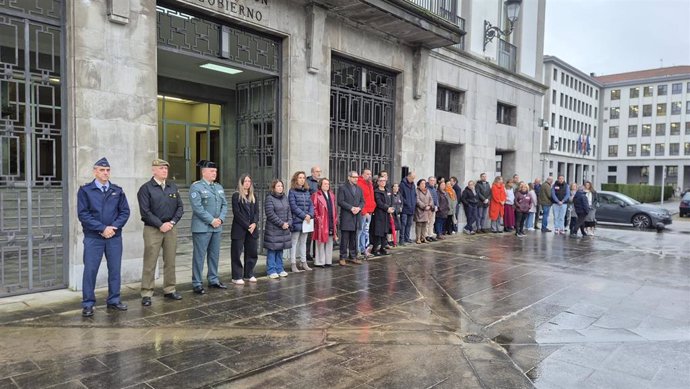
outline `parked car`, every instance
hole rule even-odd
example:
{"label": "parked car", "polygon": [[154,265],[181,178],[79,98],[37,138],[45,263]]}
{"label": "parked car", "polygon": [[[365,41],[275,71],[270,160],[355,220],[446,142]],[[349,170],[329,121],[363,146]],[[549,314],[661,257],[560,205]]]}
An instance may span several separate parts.
{"label": "parked car", "polygon": [[682,217],[687,216],[685,215],[690,215],[690,192],[686,192],[688,193],[685,193],[681,200],[679,207],[679,216]]}
{"label": "parked car", "polygon": [[630,224],[638,228],[652,228],[661,225],[668,225],[672,223],[671,214],[667,209],[654,205],[641,203],[634,199],[618,192],[600,191],[598,194],[600,205],[596,212],[596,218],[598,222]]}

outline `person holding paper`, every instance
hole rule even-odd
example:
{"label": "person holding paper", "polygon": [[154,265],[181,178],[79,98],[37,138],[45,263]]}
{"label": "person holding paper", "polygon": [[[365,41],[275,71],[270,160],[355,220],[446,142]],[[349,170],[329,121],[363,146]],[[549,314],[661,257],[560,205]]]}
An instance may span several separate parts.
{"label": "person holding paper", "polygon": [[[299,171],[293,174],[291,181],[291,188],[289,192],[288,198],[292,215],[292,223],[291,227],[292,235],[291,262],[291,268],[292,272],[308,271],[313,270],[307,265],[306,244],[308,233],[313,231],[314,206],[311,200],[310,191],[305,172]],[[298,255],[300,258],[301,270],[299,267],[297,261]]]}

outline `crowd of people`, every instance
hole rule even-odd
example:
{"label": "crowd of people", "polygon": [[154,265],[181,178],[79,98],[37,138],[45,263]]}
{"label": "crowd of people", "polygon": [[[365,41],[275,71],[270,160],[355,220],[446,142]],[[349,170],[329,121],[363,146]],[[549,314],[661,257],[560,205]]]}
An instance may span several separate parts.
{"label": "crowd of people", "polygon": [[[258,282],[254,272],[258,257],[258,241],[263,233],[263,247],[267,250],[266,267],[269,280],[289,276],[283,266],[285,249],[290,252],[290,270],[295,273],[312,270],[307,261],[313,259],[313,267],[332,267],[334,244],[339,243],[338,266],[358,265],[374,256],[385,256],[395,247],[410,244],[424,245],[460,232],[469,234],[513,232],[519,238],[536,229],[541,215],[541,232],[552,232],[548,222],[553,209],[553,233],[565,234],[567,220],[571,237],[579,230],[583,236],[593,235],[596,219],[597,195],[590,182],[568,185],[562,176],[525,183],[517,174],[506,181],[499,175],[489,184],[486,172],[462,187],[456,177],[432,177],[418,179],[412,170],[398,183],[390,182],[388,172],[350,171],[336,193],[329,179],[321,176],[321,167],[313,166],[308,177],[305,171],[294,172],[288,186],[280,179],[274,179],[263,202],[265,219],[263,231],[259,231],[259,203],[250,174],[241,175],[228,207],[224,188],[217,181],[217,167],[214,162],[203,160],[198,163],[202,179],[191,184],[189,194],[192,211],[191,227],[193,244],[192,285],[194,293],[205,294],[202,277],[205,262],[207,266],[207,284],[209,288],[227,289],[218,274],[221,235],[228,213],[232,211],[231,234],[231,282],[236,285]],[[120,300],[120,266],[122,251],[121,231],[130,216],[124,191],[110,182],[110,165],[104,157],[94,165],[94,181],[81,187],[78,194],[78,213],[84,232],[83,317],[93,316],[95,280],[102,257],[106,257],[109,277],[107,307],[118,310],[128,310]],[[153,177],[139,189],[137,196],[144,228],[144,256],[141,287],[142,305],[151,306],[154,287],[154,273],[161,248],[163,252],[165,298],[179,300],[183,298],[175,289],[176,225],[183,216],[183,206],[177,186],[167,180],[169,165],[167,161],[157,159],[152,162]],[[462,214],[467,223],[461,227]]]}

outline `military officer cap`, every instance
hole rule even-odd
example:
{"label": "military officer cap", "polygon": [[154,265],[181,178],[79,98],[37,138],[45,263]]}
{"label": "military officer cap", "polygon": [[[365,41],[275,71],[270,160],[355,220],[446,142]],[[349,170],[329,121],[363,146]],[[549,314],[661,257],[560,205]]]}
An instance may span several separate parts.
{"label": "military officer cap", "polygon": [[217,168],[217,166],[214,162],[205,160],[201,160],[197,163],[197,167],[204,168]]}
{"label": "military officer cap", "polygon": [[154,159],[152,162],[152,166],[165,166],[169,167],[170,165],[168,161],[161,159]]}
{"label": "military officer cap", "polygon": [[94,164],[94,167],[110,167],[108,160],[104,157],[100,159]]}

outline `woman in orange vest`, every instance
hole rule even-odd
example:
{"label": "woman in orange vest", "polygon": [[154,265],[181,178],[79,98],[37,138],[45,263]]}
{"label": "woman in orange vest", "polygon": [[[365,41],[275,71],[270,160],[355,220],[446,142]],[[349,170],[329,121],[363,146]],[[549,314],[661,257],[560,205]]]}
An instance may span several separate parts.
{"label": "woman in orange vest", "polygon": [[504,206],[506,199],[506,194],[502,177],[498,175],[494,180],[491,190],[491,198],[489,208],[489,217],[491,221],[491,231],[494,233],[498,233],[503,232],[500,227],[503,220],[504,212]]}

